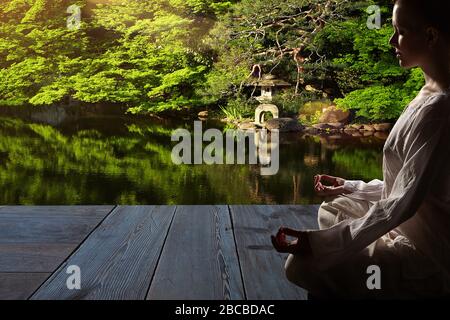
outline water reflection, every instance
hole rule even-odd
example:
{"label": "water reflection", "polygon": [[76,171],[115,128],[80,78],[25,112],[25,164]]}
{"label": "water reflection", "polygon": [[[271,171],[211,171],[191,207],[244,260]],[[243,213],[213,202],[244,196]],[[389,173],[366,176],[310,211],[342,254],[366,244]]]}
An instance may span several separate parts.
{"label": "water reflection", "polygon": [[[327,173],[350,179],[382,179],[382,151],[384,140],[373,136],[356,138],[337,136],[303,136],[299,134],[280,134],[280,166],[278,174],[271,176],[261,176],[259,165],[174,165],[171,160],[171,151],[174,144],[170,139],[171,132],[178,128],[192,129],[192,123],[117,116],[89,116],[54,122],[50,125],[7,116],[0,119],[0,204],[34,204],[38,205],[75,204],[299,204],[319,204],[324,199],[314,196],[312,184],[313,176],[318,173]],[[223,129],[223,124],[209,121],[204,123],[204,129],[212,127]]]}

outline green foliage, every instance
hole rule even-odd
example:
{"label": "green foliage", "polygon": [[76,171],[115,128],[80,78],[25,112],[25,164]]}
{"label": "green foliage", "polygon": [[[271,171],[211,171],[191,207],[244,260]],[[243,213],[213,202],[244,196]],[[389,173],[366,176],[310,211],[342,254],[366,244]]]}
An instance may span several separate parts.
{"label": "green foliage", "polygon": [[[392,120],[397,118],[405,106],[417,93],[424,82],[423,76],[418,69],[408,70],[402,69],[399,65],[388,42],[394,31],[388,18],[380,29],[369,30],[365,25],[366,19],[365,15],[358,15],[346,21],[333,23],[324,28],[315,39],[316,45],[325,53],[332,57],[329,67],[334,72],[334,78],[344,98],[338,98],[334,101],[339,107],[356,110],[356,116],[361,116],[371,120]],[[386,5],[381,12],[386,16],[391,13]]]}
{"label": "green foliage", "polygon": [[322,81],[325,77],[319,73],[322,72],[323,55],[318,55],[318,48],[313,41],[318,33],[317,25],[318,21],[343,21],[346,17],[348,11],[360,6],[359,2],[326,0],[322,1],[304,0],[289,0],[285,1],[269,0],[243,0],[233,6],[230,13],[219,17],[219,21],[210,33],[210,37],[207,42],[217,53],[213,69],[205,90],[218,101],[231,96],[235,96],[241,92],[243,82],[249,81],[250,73],[253,65],[260,64],[263,73],[273,73],[293,84],[297,83],[297,65],[293,58],[294,49],[302,48],[299,54],[304,58],[311,57],[303,66],[306,71],[299,76],[305,80]]}
{"label": "green foliage", "polygon": [[[423,77],[417,70],[405,70],[399,66],[389,42],[393,31],[389,17],[391,13],[392,5],[390,1],[375,2],[371,0],[363,1],[280,1],[244,0],[234,6],[231,13],[220,17],[219,22],[211,32],[210,44],[217,50],[218,54],[213,70],[207,77],[206,91],[218,101],[237,95],[242,87],[242,83],[249,76],[252,65],[260,64],[264,73],[273,73],[293,84],[298,81],[297,68],[291,52],[297,48],[302,48],[300,52],[302,57],[308,57],[300,74],[299,97],[287,94],[275,98],[275,103],[280,105],[288,113],[294,113],[302,101],[303,88],[310,84],[319,89],[331,88],[333,97],[339,107],[356,110],[357,115],[367,117],[371,120],[395,119],[404,107],[417,93],[424,82]],[[374,4],[382,6],[383,23],[381,29],[370,30],[366,24],[368,16],[365,8]],[[323,28],[317,28],[318,20],[323,21]]]}
{"label": "green foliage", "polygon": [[248,100],[241,96],[239,96],[235,99],[230,99],[225,107],[219,107],[228,120],[241,120],[245,118],[252,118],[254,115],[254,111],[257,106],[254,102]]}
{"label": "green foliage", "polygon": [[233,1],[213,0],[111,0],[92,9],[83,11],[81,29],[69,30],[66,25],[68,15],[67,8],[74,3],[84,8],[88,1],[50,0],[32,0],[26,1],[8,0],[0,3],[0,76],[3,80],[0,84],[0,103],[11,105],[29,104],[36,105],[61,103],[70,99],[90,103],[120,103],[128,105],[132,112],[157,112],[195,106],[201,103],[202,97],[197,95],[196,91],[211,66],[211,57],[202,41],[216,15],[230,7]]}
{"label": "green foliage", "polygon": [[[388,41],[393,31],[389,18],[392,7],[391,1],[299,0],[112,0],[96,5],[87,0],[4,0],[0,5],[0,105],[49,105],[79,101],[87,103],[118,103],[128,106],[130,113],[159,112],[188,109],[206,105],[222,106],[231,113],[246,113],[236,104],[240,96],[251,96],[245,84],[253,80],[250,73],[254,64],[259,64],[264,74],[271,73],[297,86],[297,92],[290,91],[276,98],[276,102],[285,113],[294,115],[305,101],[315,99],[305,89],[308,84],[334,97],[338,106],[356,111],[358,115],[374,120],[395,118],[423,85],[424,79],[419,71],[400,68]],[[382,5],[383,24],[381,29],[369,30],[366,25],[368,15],[365,8],[373,4]],[[75,4],[83,8],[81,29],[70,30],[67,26],[67,7]],[[298,51],[299,57],[305,58],[300,73],[293,54]]]}
{"label": "green foliage", "polygon": [[300,110],[299,119],[302,124],[310,126],[319,123],[319,120],[323,113],[323,109],[328,107],[333,103],[329,100],[320,100],[312,101],[304,103]]}
{"label": "green foliage", "polygon": [[319,98],[316,93],[305,91],[300,92],[300,94],[295,94],[294,89],[287,89],[278,94],[274,96],[272,103],[278,106],[280,113],[284,116],[293,116],[298,115],[299,111],[303,109],[304,104],[310,101],[315,100]]}
{"label": "green foliage", "polygon": [[336,166],[336,170],[358,173],[357,175],[351,176],[346,176],[347,179],[360,179],[365,181],[369,181],[373,179],[378,179],[383,180],[382,166],[378,165],[382,162],[383,153],[376,150],[367,150],[351,148],[344,148],[346,149],[337,150],[333,155],[332,159]]}
{"label": "green foliage", "polygon": [[[335,101],[338,107],[342,107],[346,109],[352,109],[356,110],[356,116],[360,116],[374,121],[393,120],[397,119],[407,104],[413,99],[417,91],[413,88],[417,87],[414,80],[410,80],[408,83],[414,82],[412,91],[406,84],[405,86],[397,85],[384,86],[378,85],[373,85],[367,88],[354,91],[350,93],[343,99],[336,99]],[[416,80],[420,84],[420,79]]]}

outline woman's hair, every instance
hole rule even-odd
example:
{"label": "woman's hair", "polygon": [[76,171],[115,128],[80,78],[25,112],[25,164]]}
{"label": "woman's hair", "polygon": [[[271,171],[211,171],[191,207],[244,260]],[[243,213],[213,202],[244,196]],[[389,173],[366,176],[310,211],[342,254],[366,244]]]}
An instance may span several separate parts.
{"label": "woman's hair", "polygon": [[394,4],[401,3],[404,5],[410,5],[414,6],[418,13],[422,15],[426,23],[435,28],[444,34],[445,36],[450,37],[450,0],[394,0]]}

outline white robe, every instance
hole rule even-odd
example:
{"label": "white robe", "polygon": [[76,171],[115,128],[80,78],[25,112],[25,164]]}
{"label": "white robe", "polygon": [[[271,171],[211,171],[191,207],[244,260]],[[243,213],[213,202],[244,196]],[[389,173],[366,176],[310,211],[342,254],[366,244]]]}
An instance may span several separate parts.
{"label": "white robe", "polygon": [[[367,247],[374,246],[374,242],[393,231],[407,238],[417,250],[427,257],[450,279],[450,128],[450,91],[439,94],[417,98],[406,107],[390,133],[383,150],[383,181],[375,179],[367,183],[350,179],[345,181],[344,188],[353,192],[344,197],[369,201],[371,205],[369,210],[359,218],[344,220],[327,229],[306,231],[311,246],[316,266],[319,270],[325,270],[343,261]],[[341,208],[343,212],[350,208]]]}

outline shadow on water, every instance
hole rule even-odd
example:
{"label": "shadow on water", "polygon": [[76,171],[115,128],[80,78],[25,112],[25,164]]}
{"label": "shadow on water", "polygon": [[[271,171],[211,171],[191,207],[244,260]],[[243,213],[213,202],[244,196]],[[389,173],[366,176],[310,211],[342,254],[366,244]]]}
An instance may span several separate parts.
{"label": "shadow on water", "polygon": [[[171,158],[171,151],[176,142],[170,141],[173,130],[183,127],[193,133],[193,120],[173,120],[123,115],[123,108],[74,108],[62,110],[49,107],[43,108],[0,109],[0,204],[33,204],[37,205],[76,204],[319,204],[324,200],[314,195],[312,181],[315,174],[326,173],[350,179],[360,179],[368,181],[375,178],[382,179],[382,151],[385,140],[374,137],[355,138],[345,135],[311,136],[300,134],[280,134],[280,167],[278,173],[272,176],[261,176],[259,165],[175,165]],[[224,125],[217,121],[205,121],[202,129],[213,128],[224,129]]]}

